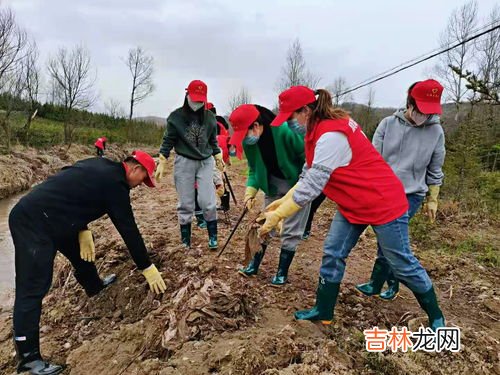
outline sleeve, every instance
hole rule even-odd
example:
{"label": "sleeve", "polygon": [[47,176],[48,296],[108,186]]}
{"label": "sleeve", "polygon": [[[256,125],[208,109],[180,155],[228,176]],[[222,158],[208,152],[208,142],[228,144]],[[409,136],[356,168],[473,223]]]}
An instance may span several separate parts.
{"label": "sleeve", "polygon": [[130,253],[133,260],[139,269],[142,270],[148,267],[152,264],[150,260],[142,237],[137,227],[131,205],[129,193],[128,189],[124,187],[120,187],[120,189],[116,189],[108,195],[108,215],[123,239]]}
{"label": "sleeve", "polygon": [[208,142],[212,149],[213,150],[212,155],[214,156],[222,152],[218,144],[217,137],[217,126],[218,126],[215,120],[215,117],[212,116],[214,120],[213,122],[214,126],[211,126],[211,130],[209,134],[209,137]]}
{"label": "sleeve", "polygon": [[444,174],[442,170],[442,167],[444,163],[446,151],[445,150],[445,139],[444,132],[441,131],[438,141],[432,155],[429,165],[427,166],[426,177],[426,181],[427,185],[442,185]]}
{"label": "sleeve", "polygon": [[380,154],[382,154],[383,150],[383,144],[385,133],[387,123],[386,119],[383,119],[377,127],[374,134],[372,139],[372,143],[373,145]]}
{"label": "sleeve", "polygon": [[[248,153],[244,146],[243,146],[246,157],[247,155],[248,174],[246,186],[248,187],[252,187],[258,190],[259,190],[259,185],[256,178],[255,171],[254,158],[250,156],[250,153]],[[257,147],[255,146],[250,146],[253,147]]]}
{"label": "sleeve", "polygon": [[315,156],[311,167],[305,171],[304,175],[299,181],[293,196],[294,202],[302,207],[313,200],[320,195],[330,178],[335,169],[349,165],[352,158],[352,151],[346,136],[342,133],[338,132],[330,132],[322,135],[317,142],[315,150]]}
{"label": "sleeve", "polygon": [[167,127],[164,133],[162,144],[160,148],[160,153],[166,157],[167,158],[168,158],[172,149],[175,145],[177,141],[177,134],[176,130],[174,126],[171,122],[167,120]]}

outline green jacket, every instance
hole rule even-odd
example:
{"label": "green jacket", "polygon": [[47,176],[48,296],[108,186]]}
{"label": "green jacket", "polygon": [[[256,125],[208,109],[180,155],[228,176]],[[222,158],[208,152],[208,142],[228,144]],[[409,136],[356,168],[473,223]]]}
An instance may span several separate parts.
{"label": "green jacket", "polygon": [[[283,175],[291,187],[296,184],[302,171],[303,166],[305,162],[305,156],[304,141],[303,137],[295,133],[290,130],[287,123],[285,123],[278,127],[270,126],[273,138],[278,161],[278,165]],[[249,169],[248,174],[247,185],[263,191],[267,195],[272,196],[276,194],[276,187],[269,184],[269,180],[268,172],[261,155],[258,144],[248,146],[243,143],[243,147],[247,160]]]}
{"label": "green jacket", "polygon": [[217,126],[215,117],[212,112],[205,110],[203,117],[203,123],[200,123],[200,116],[181,107],[172,112],[167,119],[167,126],[159,152],[168,158],[173,147],[176,153],[190,159],[197,160],[203,160],[213,155],[220,153],[216,137],[217,135]]}

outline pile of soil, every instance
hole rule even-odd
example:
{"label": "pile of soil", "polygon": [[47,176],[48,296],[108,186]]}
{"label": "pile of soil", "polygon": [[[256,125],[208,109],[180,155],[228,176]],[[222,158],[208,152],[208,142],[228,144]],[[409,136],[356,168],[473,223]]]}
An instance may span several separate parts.
{"label": "pile of soil", "polygon": [[[187,251],[181,244],[176,212],[177,199],[171,172],[155,190],[140,186],[131,193],[136,219],[153,261],[162,273],[168,289],[162,296],[154,295],[132,261],[122,240],[107,217],[90,225],[96,238],[97,264],[101,276],[116,272],[118,281],[99,295],[89,299],[74,279],[70,264],[61,256],[56,260],[53,287],[44,301],[42,321],[42,351],[45,357],[68,366],[64,374],[159,374],[163,375],[198,374],[451,374],[499,374],[500,304],[497,285],[500,275],[498,268],[483,266],[472,257],[433,253],[414,247],[434,282],[448,325],[462,328],[462,350],[458,353],[367,353],[362,330],[376,326],[389,329],[393,326],[407,326],[415,330],[426,318],[411,293],[403,287],[400,297],[391,302],[359,296],[353,286],[368,279],[376,252],[376,240],[370,232],[365,235],[350,256],[335,314],[335,323],[329,326],[293,321],[293,311],[313,306],[323,243],[335,210],[333,203],[325,202],[315,218],[312,237],[301,244],[290,270],[289,283],[281,288],[272,288],[269,284],[278,264],[279,241],[273,240],[257,276],[247,279],[237,273],[245,258],[245,238],[252,215],[242,224],[222,257],[207,248],[207,231],[193,227],[193,246]],[[14,373],[15,362],[11,340],[11,315],[0,315],[0,374]],[[233,206],[227,217],[221,214],[219,220],[219,242],[222,247],[242,209]],[[241,199],[244,193],[245,165],[237,162],[228,172],[236,195]],[[471,225],[468,230],[485,230]]]}

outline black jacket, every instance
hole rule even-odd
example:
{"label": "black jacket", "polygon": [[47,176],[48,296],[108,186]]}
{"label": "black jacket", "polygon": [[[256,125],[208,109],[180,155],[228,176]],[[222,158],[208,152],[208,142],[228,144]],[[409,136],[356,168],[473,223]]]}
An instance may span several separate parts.
{"label": "black jacket", "polygon": [[145,269],[151,265],[144,242],[135,222],[130,200],[130,188],[126,180],[125,168],[122,163],[114,162],[104,158],[92,158],[77,162],[74,166],[67,167],[37,186],[17,203],[35,220],[34,225],[41,224],[43,228],[47,228],[55,242],[59,243],[78,234],[79,231],[86,229],[89,223],[107,214],[124,240],[134,261],[139,269]]}

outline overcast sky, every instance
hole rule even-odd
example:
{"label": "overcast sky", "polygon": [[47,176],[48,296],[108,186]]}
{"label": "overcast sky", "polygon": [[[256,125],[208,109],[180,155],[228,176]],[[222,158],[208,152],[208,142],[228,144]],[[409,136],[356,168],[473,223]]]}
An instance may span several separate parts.
{"label": "overcast sky", "polygon": [[[295,38],[300,38],[309,69],[322,78],[320,86],[325,87],[338,76],[344,76],[350,85],[438,47],[438,38],[454,8],[464,3],[459,0],[426,0],[412,1],[390,0],[301,0],[256,0],[250,1],[220,0],[3,0],[1,4],[11,6],[18,20],[36,40],[41,51],[44,70],[48,56],[62,46],[71,47],[81,42],[90,50],[93,64],[97,70],[99,101],[95,109],[103,110],[102,103],[112,98],[127,109],[131,80],[123,60],[130,48],[140,45],[155,58],[154,80],[156,87],[154,94],[139,105],[135,111],[138,116],[153,115],[165,117],[174,109],[182,104],[185,86],[194,78],[207,82],[209,98],[223,115],[228,111],[228,98],[242,86],[247,87],[254,103],[272,107],[276,101],[276,84],[289,46]],[[432,62],[414,68],[373,85],[376,106],[403,106],[406,88],[413,82],[427,77]],[[498,1],[492,0],[479,0],[481,23],[482,19]],[[366,102],[367,91],[361,90],[354,94],[355,101]]]}

